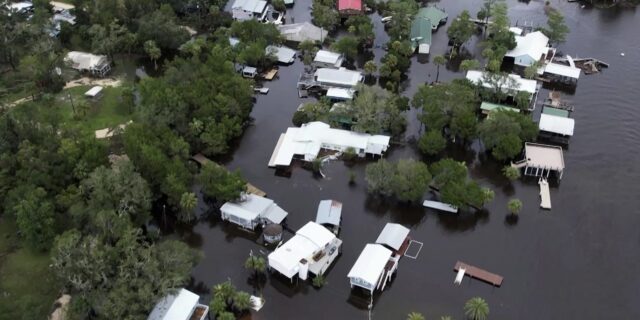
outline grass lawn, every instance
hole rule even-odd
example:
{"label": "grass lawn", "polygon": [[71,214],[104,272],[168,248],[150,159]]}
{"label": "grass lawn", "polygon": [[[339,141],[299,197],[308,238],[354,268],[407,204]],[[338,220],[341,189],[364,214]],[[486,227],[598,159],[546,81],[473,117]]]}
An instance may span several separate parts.
{"label": "grass lawn", "polygon": [[49,254],[33,252],[26,248],[21,248],[15,232],[17,228],[14,222],[7,218],[0,217],[0,319],[14,319],[18,320],[27,319],[46,319],[52,305],[58,294],[58,289],[49,268],[50,261]]}
{"label": "grass lawn", "polygon": [[[125,123],[132,119],[132,112],[121,101],[121,95],[124,87],[104,87],[103,91],[100,97],[94,99],[86,98],[83,94],[91,88],[90,86],[79,86],[64,90],[56,96],[56,105],[63,119],[81,124],[88,131],[94,131],[100,129],[112,127]],[[84,110],[80,107],[83,103],[88,107]],[[74,102],[72,107],[71,99]]]}

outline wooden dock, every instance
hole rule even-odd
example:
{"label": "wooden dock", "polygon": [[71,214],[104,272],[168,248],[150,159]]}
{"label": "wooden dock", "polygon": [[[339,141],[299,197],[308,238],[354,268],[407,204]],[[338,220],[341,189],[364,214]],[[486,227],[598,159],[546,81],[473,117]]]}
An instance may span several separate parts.
{"label": "wooden dock", "polygon": [[465,273],[472,277],[483,281],[498,287],[503,283],[503,277],[501,276],[462,262],[459,261],[455,263],[454,269],[457,273],[461,267],[462,268],[465,269]]}
{"label": "wooden dock", "polygon": [[[217,166],[221,166],[203,155],[199,153],[195,155],[190,158],[195,161],[202,166],[207,164],[211,164]],[[247,182],[246,185],[246,189],[247,193],[253,194],[261,197],[265,197],[266,196],[266,192],[265,192],[251,184],[252,183]]]}
{"label": "wooden dock", "polygon": [[540,196],[541,200],[540,205],[541,208],[550,210],[551,208],[551,201],[550,196],[549,185],[546,179],[540,178],[539,182],[540,192]]}

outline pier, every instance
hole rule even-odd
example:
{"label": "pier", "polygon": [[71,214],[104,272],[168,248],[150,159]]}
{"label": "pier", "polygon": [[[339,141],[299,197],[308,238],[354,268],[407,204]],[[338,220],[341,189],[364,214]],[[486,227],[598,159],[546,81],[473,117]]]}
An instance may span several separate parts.
{"label": "pier", "polygon": [[498,275],[468,264],[458,261],[454,267],[454,271],[458,272],[462,269],[464,272],[461,277],[459,274],[456,278],[456,283],[461,282],[464,273],[468,274],[470,277],[478,279],[498,287],[502,284],[503,280],[502,276]]}

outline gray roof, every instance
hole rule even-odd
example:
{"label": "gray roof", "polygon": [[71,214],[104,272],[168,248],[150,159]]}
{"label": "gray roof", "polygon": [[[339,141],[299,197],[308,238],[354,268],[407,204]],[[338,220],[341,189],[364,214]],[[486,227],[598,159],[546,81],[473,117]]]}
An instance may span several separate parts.
{"label": "gray roof", "polygon": [[319,204],[317,212],[316,223],[321,224],[328,224],[336,226],[340,226],[342,203],[334,200],[322,200]]}
{"label": "gray roof", "polygon": [[326,38],[328,33],[327,31],[308,22],[303,22],[305,23],[287,24],[278,26],[278,28],[281,33],[288,41],[301,42],[305,40],[318,41],[324,41]]}
{"label": "gray roof", "polygon": [[377,239],[375,243],[386,245],[395,250],[399,250],[402,245],[407,237],[409,233],[409,229],[399,224],[391,223],[387,223]]}
{"label": "gray roof", "polygon": [[268,54],[272,54],[276,56],[279,63],[290,63],[294,62],[296,51],[292,49],[283,46],[277,47],[279,46],[274,46],[270,45],[265,48],[265,52]]}
{"label": "gray roof", "polygon": [[174,294],[170,294],[164,297],[157,303],[147,319],[148,320],[187,320],[190,318],[193,311],[197,305],[199,300],[199,296],[183,288]]}

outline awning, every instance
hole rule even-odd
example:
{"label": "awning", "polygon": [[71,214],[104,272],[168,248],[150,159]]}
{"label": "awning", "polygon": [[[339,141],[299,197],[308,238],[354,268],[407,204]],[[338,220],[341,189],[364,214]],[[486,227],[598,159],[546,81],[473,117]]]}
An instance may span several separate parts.
{"label": "awning", "polygon": [[408,236],[410,230],[402,225],[393,223],[387,223],[377,239],[375,243],[386,245],[394,249],[398,251]]}
{"label": "awning", "polygon": [[347,100],[349,100],[353,99],[354,91],[354,90],[342,88],[328,88],[326,96],[329,98]]}
{"label": "awning", "polygon": [[559,134],[567,136],[572,136],[573,134],[575,122],[574,119],[570,118],[556,116],[542,113],[540,118],[539,127],[540,130],[543,131]]}
{"label": "awning", "polygon": [[266,211],[263,216],[263,218],[264,218],[275,224],[280,224],[287,216],[289,214],[277,205],[273,203]]}
{"label": "awning", "polygon": [[316,223],[321,224],[328,224],[336,226],[340,226],[341,215],[342,203],[334,200],[321,200],[317,212]]}

